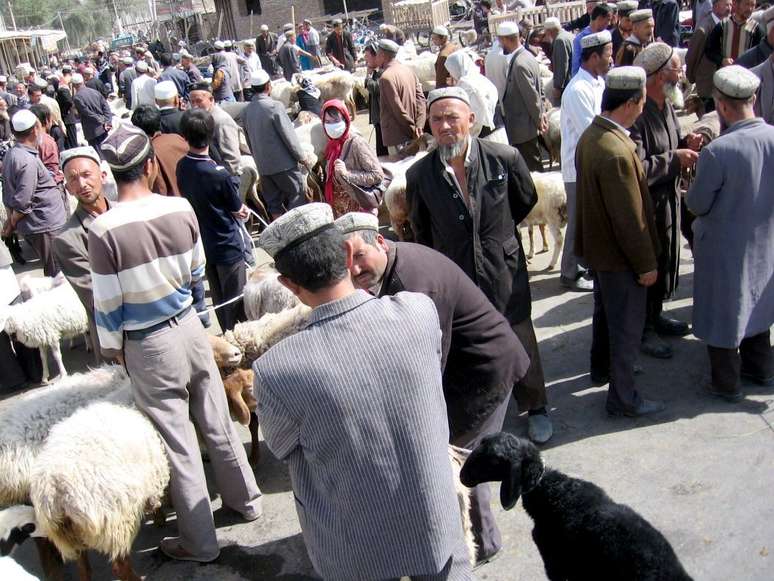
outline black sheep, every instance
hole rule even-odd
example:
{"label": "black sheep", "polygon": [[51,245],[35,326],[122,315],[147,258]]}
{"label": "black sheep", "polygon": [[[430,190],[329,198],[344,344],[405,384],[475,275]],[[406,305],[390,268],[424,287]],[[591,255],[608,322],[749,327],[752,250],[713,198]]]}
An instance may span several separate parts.
{"label": "black sheep", "polygon": [[500,433],[486,437],[472,453],[462,468],[460,479],[465,486],[472,487],[484,482],[501,481],[500,500],[506,510],[513,508],[521,495],[525,510],[534,522],[532,535],[542,557],[548,578],[552,581],[691,581],[667,539],[641,516],[628,506],[615,503],[601,488],[590,482],[570,477],[558,471],[545,468],[538,449],[530,442],[507,433]]}

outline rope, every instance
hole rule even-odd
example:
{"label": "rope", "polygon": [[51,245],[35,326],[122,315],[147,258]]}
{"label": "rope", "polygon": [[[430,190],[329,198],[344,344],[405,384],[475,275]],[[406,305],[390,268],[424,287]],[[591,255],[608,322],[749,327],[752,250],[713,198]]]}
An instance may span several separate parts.
{"label": "rope", "polygon": [[197,311],[197,315],[198,314],[209,312],[213,312],[223,307],[242,299],[244,297],[244,293],[243,293],[226,301],[218,305],[215,305],[206,309],[202,311]]}

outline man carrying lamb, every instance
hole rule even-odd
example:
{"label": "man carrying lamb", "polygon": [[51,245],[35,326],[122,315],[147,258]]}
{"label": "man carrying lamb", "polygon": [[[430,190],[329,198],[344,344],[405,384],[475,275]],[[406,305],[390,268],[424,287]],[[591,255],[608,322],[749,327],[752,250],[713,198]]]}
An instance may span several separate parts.
{"label": "man carrying lamb", "polygon": [[354,288],[348,269],[352,262],[352,244],[334,227],[332,210],[328,204],[315,203],[295,208],[273,222],[263,233],[259,244],[274,258],[281,282],[312,310],[307,328],[275,345],[254,363],[257,410],[268,449],[289,465],[296,507],[310,559],[323,579],[342,581],[386,580],[405,576],[425,580],[465,580],[472,579],[447,448],[449,436],[441,373],[442,342],[437,311],[428,297],[410,292],[379,298]]}

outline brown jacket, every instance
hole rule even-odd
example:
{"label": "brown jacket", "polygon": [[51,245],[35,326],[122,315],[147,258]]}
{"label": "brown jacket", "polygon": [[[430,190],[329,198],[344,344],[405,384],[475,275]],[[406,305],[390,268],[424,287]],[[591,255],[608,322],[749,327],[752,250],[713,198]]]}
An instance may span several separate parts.
{"label": "brown jacket", "polygon": [[685,57],[686,67],[686,75],[689,81],[695,84],[698,95],[703,98],[707,98],[711,97],[713,88],[713,76],[718,67],[705,55],[706,40],[714,28],[715,22],[710,14],[699,27],[696,28],[691,38],[688,50]]}
{"label": "brown jacket", "polygon": [[159,168],[159,172],[154,183],[151,188],[154,193],[171,196],[180,196],[181,194],[177,183],[176,170],[178,162],[188,153],[188,146],[186,141],[179,135],[173,133],[171,134],[159,134],[152,138],[152,143],[158,164]]}
{"label": "brown jacket", "polygon": [[580,138],[576,152],[576,166],[578,170],[575,251],[593,270],[619,272],[630,270],[640,275],[656,269],[659,248],[647,178],[633,141],[615,124],[598,115]]}
{"label": "brown jacket", "polygon": [[386,65],[383,73],[379,80],[380,100],[380,122],[384,146],[396,146],[416,138],[416,131],[423,129],[426,117],[426,101],[419,80],[411,69],[394,60]]}
{"label": "brown jacket", "polygon": [[448,56],[460,49],[459,46],[451,42],[447,42],[445,46],[440,50],[435,63],[436,83],[436,88],[441,88],[449,86],[450,75],[445,66],[445,63]]}

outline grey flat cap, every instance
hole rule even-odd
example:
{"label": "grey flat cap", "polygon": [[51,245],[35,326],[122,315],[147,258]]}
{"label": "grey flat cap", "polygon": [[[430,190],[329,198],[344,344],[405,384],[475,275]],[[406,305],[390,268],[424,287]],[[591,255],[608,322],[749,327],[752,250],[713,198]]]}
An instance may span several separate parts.
{"label": "grey flat cap", "polygon": [[647,20],[653,18],[653,13],[651,9],[643,9],[639,10],[636,10],[630,13],[629,17],[633,24],[635,23]]}
{"label": "grey flat cap", "polygon": [[612,34],[607,30],[603,30],[603,31],[585,36],[581,39],[580,43],[582,49],[597,47],[612,43]]}
{"label": "grey flat cap", "polygon": [[611,69],[606,78],[606,88],[617,90],[636,90],[644,87],[646,82],[646,75],[643,68],[636,66],[622,66]]}
{"label": "grey flat cap", "polygon": [[273,258],[283,251],[294,247],[311,238],[329,228],[333,228],[333,214],[331,206],[325,203],[309,203],[291,210],[279,217],[268,226],[260,236],[258,245],[262,248]]}
{"label": "grey flat cap", "polygon": [[638,2],[631,0],[623,0],[617,3],[618,14],[622,16],[627,16],[632,12],[638,9]]}
{"label": "grey flat cap", "polygon": [[457,99],[464,102],[469,106],[470,104],[470,100],[467,92],[462,87],[451,86],[453,87],[447,87],[431,90],[427,97],[428,109],[435,102],[444,99]]}
{"label": "grey flat cap", "polygon": [[377,217],[372,214],[361,212],[350,212],[335,220],[334,224],[339,231],[346,235],[357,231],[366,230],[379,231],[379,222]]}
{"label": "grey flat cap", "polygon": [[661,42],[653,42],[645,48],[638,54],[633,63],[635,66],[639,66],[643,68],[648,76],[654,75],[665,67],[670,61],[674,53],[674,49],[665,43]]}
{"label": "grey flat cap", "polygon": [[398,44],[391,40],[387,39],[380,39],[378,42],[378,48],[388,53],[397,54],[400,48]]}
{"label": "grey flat cap", "polygon": [[60,166],[63,171],[68,162],[77,158],[87,158],[93,160],[99,167],[101,160],[96,150],[90,146],[83,146],[65,150],[60,155]]}
{"label": "grey flat cap", "polygon": [[729,98],[736,99],[748,99],[755,94],[760,84],[760,79],[753,73],[749,70],[739,65],[731,65],[720,69],[714,73],[713,82],[716,89],[723,95]]}

